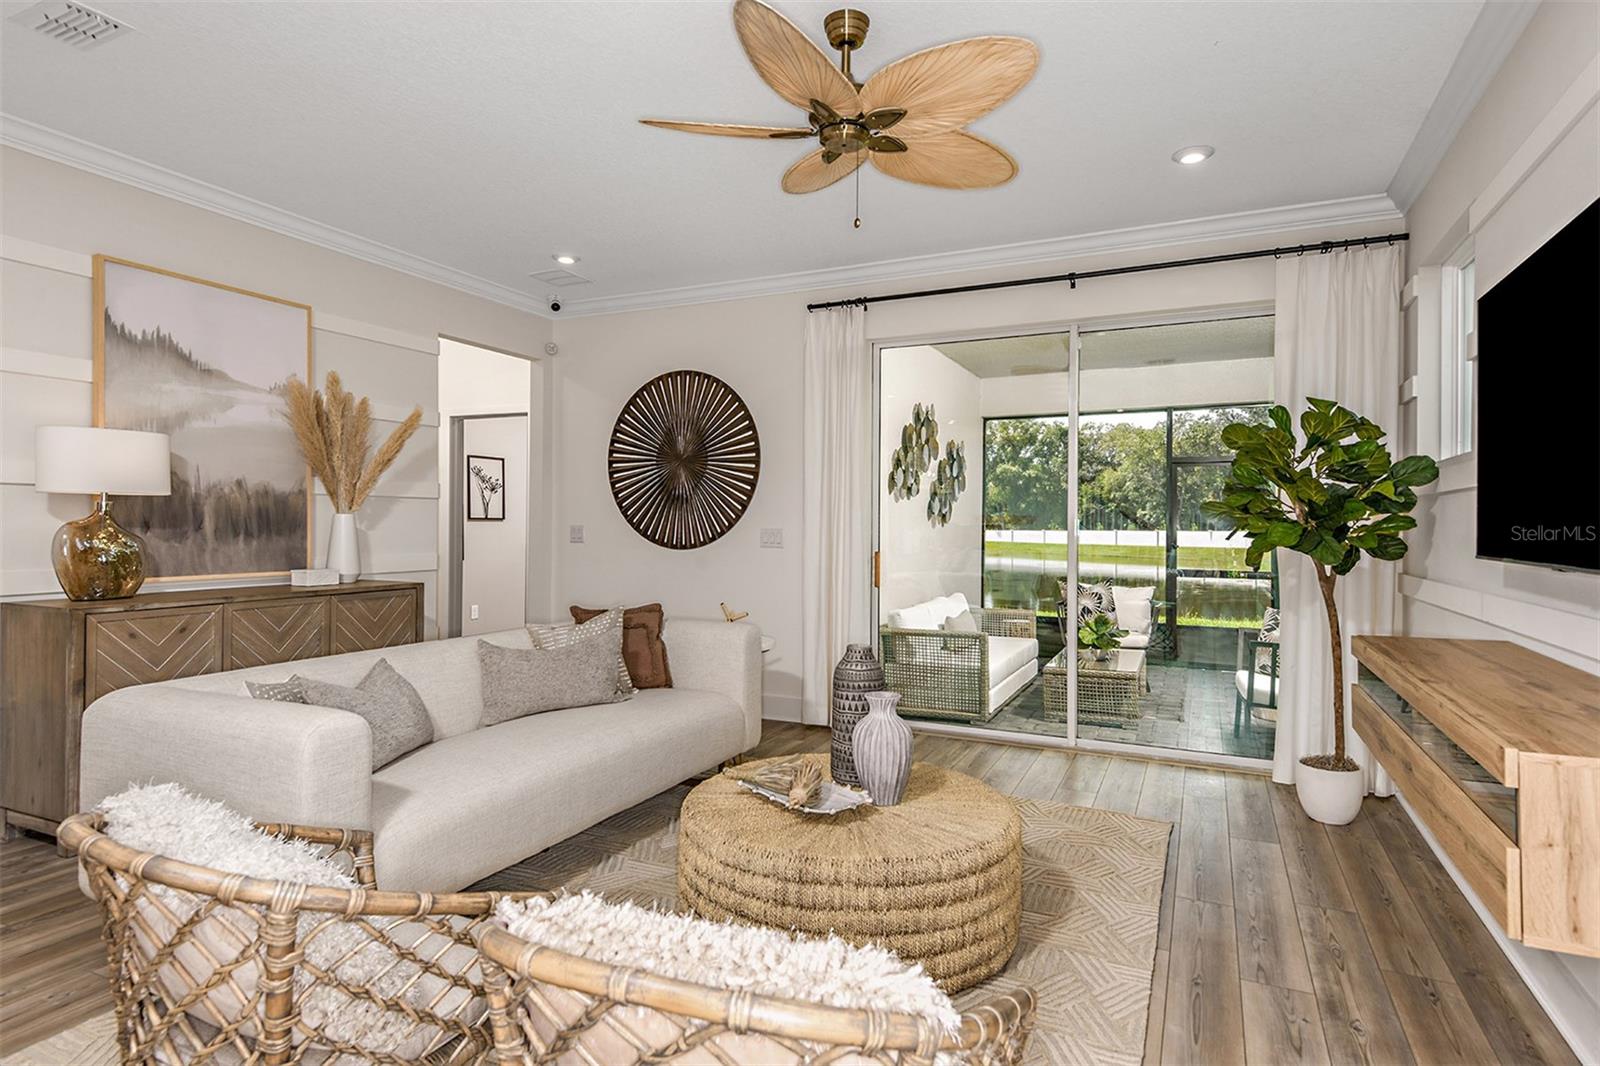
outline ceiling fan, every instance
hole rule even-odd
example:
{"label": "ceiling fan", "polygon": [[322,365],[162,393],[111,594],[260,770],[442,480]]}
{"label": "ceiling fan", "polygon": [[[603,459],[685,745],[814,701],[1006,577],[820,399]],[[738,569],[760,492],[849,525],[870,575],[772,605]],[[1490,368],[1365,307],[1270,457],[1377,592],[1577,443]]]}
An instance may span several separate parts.
{"label": "ceiling fan", "polygon": [[985,36],[952,42],[913,53],[877,71],[861,84],[852,79],[851,58],[865,41],[870,20],[861,10],[849,8],[827,14],[824,24],[830,45],[841,53],[839,67],[786,17],[757,0],[734,0],[733,16],[737,34],[759,76],[782,98],[806,112],[807,126],[780,127],[643,119],[644,125],[710,135],[772,139],[815,139],[821,145],[786,170],[781,188],[794,194],[818,191],[852,174],[868,159],[880,172],[905,181],[953,189],[987,188],[1008,182],[1018,170],[1015,160],[1004,150],[961,128],[1005,102],[1032,78],[1039,56],[1035,43],[1016,36]]}

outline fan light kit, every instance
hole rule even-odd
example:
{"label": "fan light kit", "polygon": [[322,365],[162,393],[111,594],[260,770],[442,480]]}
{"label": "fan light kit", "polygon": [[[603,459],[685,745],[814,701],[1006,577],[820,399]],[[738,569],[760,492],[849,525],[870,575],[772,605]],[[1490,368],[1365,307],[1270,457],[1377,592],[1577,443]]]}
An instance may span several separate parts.
{"label": "fan light kit", "polygon": [[1211,145],[1198,145],[1182,148],[1172,154],[1173,161],[1181,165],[1190,166],[1204,162],[1214,154],[1215,150]]}
{"label": "fan light kit", "polygon": [[805,112],[806,126],[769,126],[644,119],[643,124],[676,131],[744,138],[814,140],[819,146],[787,169],[780,184],[787,193],[815,192],[855,173],[869,159],[879,171],[901,180],[944,188],[967,189],[995,187],[1012,179],[1019,167],[1008,153],[962,128],[1005,102],[1031,80],[1038,61],[1038,46],[1023,37],[983,36],[932,47],[888,64],[861,83],[854,80],[851,57],[866,41],[870,20],[860,9],[836,10],[824,18],[829,45],[841,54],[838,66],[792,22],[758,0],[734,0],[733,15],[736,32],[756,72],[784,100]]}

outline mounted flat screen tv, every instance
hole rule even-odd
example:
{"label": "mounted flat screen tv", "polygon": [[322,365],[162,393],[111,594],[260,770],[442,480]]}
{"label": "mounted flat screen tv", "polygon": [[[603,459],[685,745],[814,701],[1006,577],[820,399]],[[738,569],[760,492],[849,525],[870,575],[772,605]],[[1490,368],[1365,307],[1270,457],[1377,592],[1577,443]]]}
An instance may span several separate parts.
{"label": "mounted flat screen tv", "polygon": [[1477,404],[1477,555],[1481,558],[1600,573],[1600,203],[1599,199],[1478,299]]}

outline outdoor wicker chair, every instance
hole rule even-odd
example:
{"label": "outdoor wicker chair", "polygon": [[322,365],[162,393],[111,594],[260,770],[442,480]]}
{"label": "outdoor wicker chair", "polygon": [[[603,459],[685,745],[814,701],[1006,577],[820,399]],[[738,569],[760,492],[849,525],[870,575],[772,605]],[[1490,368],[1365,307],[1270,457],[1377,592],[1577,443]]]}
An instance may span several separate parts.
{"label": "outdoor wicker chair", "polygon": [[996,996],[962,1015],[959,1034],[944,1037],[924,1018],[885,1011],[845,1009],[716,988],[602,963],[537,946],[491,924],[479,933],[499,1066],[528,1066],[551,1063],[623,1065],[714,1062],[730,1066],[798,1066],[820,1062],[836,1066],[929,1066],[939,1054],[951,1062],[976,1066],[1012,1066],[1020,1061],[1035,1018],[1035,997],[1026,987]]}
{"label": "outdoor wicker chair", "polygon": [[[887,688],[901,694],[900,712],[918,717],[986,722],[1037,673],[1036,612],[1031,609],[970,608],[977,632],[953,631],[935,627],[913,628],[888,623],[880,627],[879,647]],[[997,645],[1006,651],[997,654]]]}
{"label": "outdoor wicker chair", "polygon": [[350,889],[263,880],[182,862],[125,846],[105,835],[99,814],[77,814],[60,824],[58,840],[77,854],[88,886],[102,911],[120,1051],[124,1064],[287,1063],[349,1064],[462,1063],[487,1061],[492,1045],[482,968],[473,933],[492,916],[499,899],[531,896],[480,892],[440,894],[380,891],[375,886],[370,832],[260,823],[261,831],[319,845],[350,871],[361,887]]}

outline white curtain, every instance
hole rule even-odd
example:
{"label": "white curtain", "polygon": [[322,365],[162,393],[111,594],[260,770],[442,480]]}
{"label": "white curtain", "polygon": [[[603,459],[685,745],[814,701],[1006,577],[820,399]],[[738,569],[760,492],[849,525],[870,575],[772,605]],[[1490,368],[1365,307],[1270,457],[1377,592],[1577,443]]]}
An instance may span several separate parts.
{"label": "white curtain", "polygon": [[865,308],[855,306],[810,312],[807,323],[804,374],[804,476],[802,697],[804,722],[818,724],[828,723],[832,670],[849,643],[870,643],[871,518],[874,459],[871,448],[872,369],[870,348],[865,338]]}
{"label": "white curtain", "polygon": [[[1372,420],[1388,431],[1391,450],[1399,446],[1398,397],[1402,335],[1400,249],[1392,245],[1279,259],[1276,273],[1275,396],[1298,419],[1308,396],[1331,399]],[[1281,550],[1281,680],[1273,780],[1292,784],[1300,757],[1333,751],[1331,660],[1327,619],[1312,561],[1302,554]],[[1366,769],[1368,788],[1386,796],[1393,789],[1350,726],[1349,688],[1357,669],[1348,647],[1354,635],[1391,633],[1395,621],[1397,565],[1365,557],[1351,573],[1337,581],[1336,597],[1346,649],[1344,666],[1347,752]]]}

